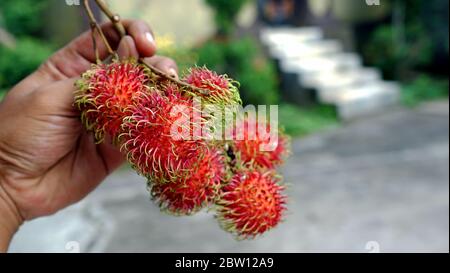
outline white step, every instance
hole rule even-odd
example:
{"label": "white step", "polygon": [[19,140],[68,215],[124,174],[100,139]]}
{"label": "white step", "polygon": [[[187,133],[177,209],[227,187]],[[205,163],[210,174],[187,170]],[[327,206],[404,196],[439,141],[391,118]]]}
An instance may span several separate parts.
{"label": "white step", "polygon": [[285,70],[292,71],[296,71],[300,74],[306,74],[329,73],[344,70],[359,68],[362,63],[361,58],[357,54],[351,53],[336,53],[334,54],[329,54],[318,56],[309,57],[303,58],[292,58],[287,60],[283,60],[280,64]]}
{"label": "white step", "polygon": [[289,60],[294,58],[297,59],[307,58],[319,56],[327,54],[340,53],[343,49],[343,45],[339,42],[335,40],[316,40],[318,41],[298,42],[300,43],[292,42],[286,43],[275,46],[269,48],[270,55],[274,58],[280,60]]}
{"label": "white step", "polygon": [[339,93],[336,99],[336,104],[339,116],[345,120],[353,119],[357,117],[364,116],[381,111],[387,107],[395,104],[399,101],[400,89],[399,85],[393,82],[377,81],[379,82],[373,82],[363,86],[355,87]]}
{"label": "white step", "polygon": [[261,29],[260,34],[260,38],[262,43],[270,47],[292,42],[303,42],[313,40],[318,40],[323,38],[323,32],[320,28],[316,27],[304,27],[300,28],[284,27],[280,27],[276,28],[265,28]]}
{"label": "white step", "polygon": [[317,91],[318,98],[320,102],[327,103],[335,103],[339,95],[339,94],[347,92],[345,91],[362,85],[365,86],[377,81],[381,79],[381,73],[378,69],[372,68],[359,68],[359,69],[343,71],[338,72],[324,73],[315,79],[314,86]]}

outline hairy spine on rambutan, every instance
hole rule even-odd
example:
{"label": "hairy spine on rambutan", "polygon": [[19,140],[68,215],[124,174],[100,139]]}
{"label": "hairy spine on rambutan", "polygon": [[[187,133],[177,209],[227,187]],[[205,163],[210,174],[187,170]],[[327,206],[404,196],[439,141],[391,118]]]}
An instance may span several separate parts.
{"label": "hairy spine on rambutan", "polygon": [[270,124],[251,117],[246,117],[246,118],[237,122],[235,127],[228,128],[229,132],[227,133],[232,136],[232,140],[229,141],[230,149],[236,159],[236,163],[241,165],[252,164],[256,167],[272,169],[277,167],[282,164],[289,153],[290,138],[277,128],[271,128]]}
{"label": "hairy spine on rambutan", "polygon": [[76,90],[74,104],[81,112],[81,119],[87,129],[94,132],[95,137],[98,142],[103,141],[105,134],[109,134],[115,142],[118,136],[121,132],[121,127],[122,121],[125,116],[124,110],[131,104],[132,104],[136,93],[148,92],[148,69],[132,60],[127,61],[114,61],[109,64],[94,64],[88,72],[83,73],[82,78],[76,82],[77,92]]}
{"label": "hairy spine on rambutan", "polygon": [[201,94],[196,91],[191,91],[195,95],[199,96],[203,99],[208,103],[223,107],[228,105],[228,107],[237,105],[241,104],[241,101],[237,85],[238,83],[229,78],[225,75],[219,75],[216,73],[207,69],[206,67],[196,67],[190,69],[188,73],[184,78],[184,81],[198,88],[208,91],[208,94]]}
{"label": "hairy spine on rambutan", "polygon": [[[173,181],[185,176],[184,173],[188,171],[188,162],[187,158],[191,158],[198,156],[197,147],[206,144],[198,142],[197,143],[190,139],[190,131],[187,139],[183,139],[183,134],[178,138],[173,135],[171,129],[174,122],[181,118],[180,116],[186,115],[186,124],[180,124],[190,130],[190,122],[189,117],[191,109],[189,101],[185,100],[180,97],[171,97],[167,96],[161,91],[153,89],[151,93],[142,93],[134,103],[127,108],[127,112],[128,116],[124,118],[122,126],[124,132],[120,137],[122,145],[121,149],[127,154],[128,160],[131,164],[138,172],[154,181],[163,183]],[[177,116],[173,116],[173,110],[177,107],[184,109]]]}
{"label": "hairy spine on rambutan", "polygon": [[[129,116],[124,119],[123,128],[126,133],[121,134],[122,150],[126,152],[128,160],[137,171],[147,177],[149,189],[153,198],[163,211],[179,215],[188,215],[196,212],[205,206],[211,203],[217,198],[217,194],[225,174],[225,157],[220,151],[202,139],[192,139],[193,122],[190,118],[193,109],[189,98],[180,93],[175,85],[166,85],[163,90],[152,89],[150,93],[144,93],[126,110]],[[181,125],[187,130],[188,135],[174,135],[172,125],[180,119],[186,123]],[[175,108],[179,108],[177,115],[173,115]]]}
{"label": "hairy spine on rambutan", "polygon": [[190,171],[183,180],[166,183],[156,183],[149,180],[148,186],[152,197],[160,207],[162,211],[178,215],[190,215],[213,203],[218,197],[220,186],[225,177],[225,159],[222,153],[218,149],[204,147],[205,151],[201,153],[203,157],[198,160],[191,160]]}
{"label": "hairy spine on rambutan", "polygon": [[282,219],[285,210],[286,198],[282,192],[284,187],[280,185],[279,178],[275,176],[272,171],[254,170],[250,168],[240,170],[235,173],[230,182],[223,186],[221,190],[221,195],[217,202],[217,217],[221,226],[227,231],[232,233],[239,239],[243,239],[252,238],[265,232],[276,226]]}

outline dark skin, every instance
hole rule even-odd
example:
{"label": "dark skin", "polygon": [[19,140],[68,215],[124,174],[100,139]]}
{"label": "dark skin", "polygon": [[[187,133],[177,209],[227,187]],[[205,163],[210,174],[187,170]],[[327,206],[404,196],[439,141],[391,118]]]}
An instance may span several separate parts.
{"label": "dark skin", "polygon": [[[92,45],[91,33],[85,32],[53,55],[33,73],[19,83],[11,90],[0,104],[0,252],[6,251],[12,237],[24,221],[51,214],[80,200],[97,187],[104,178],[123,163],[123,155],[107,141],[99,145],[95,144],[92,135],[84,130],[79,118],[79,113],[73,106],[74,83],[83,72],[90,68],[91,63],[95,62],[95,55]],[[113,47],[117,49],[120,58],[145,58],[145,61],[172,76],[177,77],[177,66],[173,60],[159,56],[155,56],[156,48],[149,26],[141,21],[131,21],[123,20],[128,35],[121,39],[110,23],[101,26]],[[107,50],[98,38],[97,43],[101,59],[107,57]]]}

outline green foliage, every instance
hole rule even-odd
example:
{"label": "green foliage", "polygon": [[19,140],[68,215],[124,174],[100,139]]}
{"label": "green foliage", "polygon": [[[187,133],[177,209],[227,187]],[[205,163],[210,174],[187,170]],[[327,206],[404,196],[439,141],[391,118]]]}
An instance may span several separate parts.
{"label": "green foliage", "polygon": [[448,24],[449,16],[449,0],[436,0],[434,1],[428,1],[425,7],[424,13],[427,18],[427,22],[425,22],[426,27],[431,30],[431,36],[434,42],[433,45],[437,50],[441,49],[444,53],[449,54],[449,22]]}
{"label": "green foliage", "polygon": [[198,55],[198,65],[205,65],[209,68],[221,73],[225,73],[229,75],[240,83],[240,91],[244,104],[264,104],[266,105],[275,104],[279,101],[276,72],[274,66],[264,58],[261,51],[254,40],[249,38],[225,43],[218,41],[210,41],[206,43],[201,47],[196,50]]}
{"label": "green foliage", "polygon": [[421,24],[409,24],[405,30],[404,42],[397,42],[397,34],[395,28],[390,25],[380,26],[373,34],[365,49],[366,60],[369,64],[374,65],[382,70],[387,78],[394,79],[401,79],[404,73],[409,71],[414,68],[428,64],[432,57],[432,44],[430,39],[428,38],[425,30]]}
{"label": "green foliage", "polygon": [[197,58],[196,53],[191,50],[187,48],[176,46],[167,47],[158,51],[158,55],[167,56],[168,56],[174,60],[177,64],[180,73],[184,73],[185,72],[190,68],[195,65]]}
{"label": "green foliage", "polygon": [[0,26],[4,27],[11,33],[16,36],[29,35],[36,35],[41,34],[43,27],[42,13],[49,3],[49,0],[42,0],[38,1],[32,0],[2,0],[0,3]]}
{"label": "green foliage", "polygon": [[[13,48],[6,47],[0,43],[0,89],[3,94],[19,81],[32,72],[51,54],[52,47],[37,38],[43,35],[44,28],[43,12],[51,0],[43,0],[39,1],[29,0],[0,0],[0,27],[6,30],[15,37],[16,42]],[[0,94],[0,97],[4,96]]]}
{"label": "green foliage", "polygon": [[279,101],[276,70],[273,65],[263,55],[255,40],[249,38],[236,40],[231,39],[231,35],[235,26],[234,22],[236,17],[240,10],[247,0],[205,0],[215,11],[216,26],[220,35],[216,36],[217,39],[209,41],[196,50],[198,57],[198,65],[205,65],[209,68],[221,73],[225,73],[239,82],[241,95],[244,104],[275,104]]}
{"label": "green foliage", "polygon": [[281,104],[279,108],[279,120],[281,127],[283,127],[286,133],[292,136],[302,136],[325,129],[332,126],[336,126],[338,124],[338,120],[336,112],[334,108],[330,106],[318,105],[305,108],[301,108],[297,106],[289,104]]}
{"label": "green foliage", "polygon": [[15,48],[8,48],[0,45],[0,89],[7,89],[14,85],[35,70],[52,52],[51,48],[44,43],[34,39],[28,38],[17,39]]}
{"label": "green foliage", "polygon": [[423,1],[419,0],[396,0],[393,6],[393,23],[382,25],[376,28],[363,48],[363,53],[369,65],[374,65],[381,69],[387,78],[394,79],[402,81],[409,80],[415,71],[431,68],[437,55],[441,57],[446,54],[448,59],[448,0]]}
{"label": "green foliage", "polygon": [[241,8],[247,0],[206,0],[206,2],[209,6],[215,10],[215,20],[218,31],[221,34],[229,35],[233,30],[235,18],[239,12]]}
{"label": "green foliage", "polygon": [[199,65],[205,65],[211,68],[214,68],[217,72],[221,73],[225,73],[225,70],[230,67],[227,67],[227,58],[228,44],[215,41],[209,41],[205,43],[200,47],[195,50],[198,57],[197,61]]}
{"label": "green foliage", "polygon": [[414,106],[423,101],[448,97],[449,93],[449,83],[448,79],[439,79],[433,78],[427,75],[422,75],[416,79],[404,85],[402,91],[402,101],[405,105],[410,106]]}

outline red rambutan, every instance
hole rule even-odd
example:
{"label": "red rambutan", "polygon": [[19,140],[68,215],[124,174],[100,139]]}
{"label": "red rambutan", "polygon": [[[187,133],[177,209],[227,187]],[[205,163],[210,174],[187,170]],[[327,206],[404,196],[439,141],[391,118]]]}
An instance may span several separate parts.
{"label": "red rambutan", "polygon": [[193,94],[200,96],[204,99],[209,103],[221,106],[228,105],[240,104],[241,100],[239,94],[239,92],[236,86],[237,83],[229,78],[225,75],[219,75],[216,73],[207,69],[206,67],[197,67],[190,69],[189,74],[185,76],[184,81],[198,88],[209,91],[207,95],[195,93]]}
{"label": "red rambutan", "polygon": [[[138,172],[154,181],[162,183],[178,180],[187,169],[189,161],[188,159],[197,157],[199,152],[198,147],[205,143],[196,143],[188,139],[183,139],[184,134],[174,135],[172,131],[172,125],[176,122],[181,121],[180,127],[190,130],[189,122],[190,106],[188,101],[174,95],[174,97],[164,95],[158,90],[153,89],[151,93],[142,93],[140,97],[131,105],[127,109],[128,116],[124,118],[122,126],[124,132],[120,137],[122,145],[121,149],[127,153],[127,158],[132,165]],[[177,115],[171,114],[177,106],[180,110]]]}
{"label": "red rambutan", "polygon": [[[122,126],[125,132],[120,138],[123,144],[121,149],[127,152],[128,159],[134,168],[149,179],[148,183],[151,195],[163,211],[181,215],[190,215],[215,200],[225,173],[225,158],[219,151],[204,141],[191,139],[192,122],[190,116],[193,110],[189,98],[184,97],[174,85],[167,85],[162,92],[153,88],[150,93],[144,93],[128,107],[127,112],[129,116],[125,118]],[[174,131],[172,125],[176,122],[187,131],[188,135]]]}
{"label": "red rambutan", "polygon": [[171,213],[179,215],[188,215],[197,212],[202,208],[214,202],[218,196],[221,183],[225,175],[225,160],[222,154],[217,149],[209,149],[201,154],[204,157],[199,160],[189,160],[192,165],[189,172],[184,179],[166,183],[153,183],[149,180],[149,188],[152,196],[159,205],[162,210]]}
{"label": "red rambutan", "polygon": [[232,135],[231,148],[239,163],[246,164],[252,163],[257,167],[274,168],[282,164],[289,151],[289,138],[277,128],[271,128],[269,124],[253,118],[246,118],[242,121],[237,122],[236,127],[232,128]]}
{"label": "red rambutan", "polygon": [[252,238],[263,233],[276,226],[281,220],[285,209],[286,197],[282,194],[283,186],[280,185],[278,180],[273,174],[273,172],[266,171],[265,173],[255,170],[242,170],[235,173],[230,182],[223,187],[220,199],[217,202],[218,207],[217,211],[219,220],[222,227],[227,231],[232,233],[241,239]]}
{"label": "red rambutan", "polygon": [[93,131],[97,141],[101,142],[106,132],[115,140],[120,133],[122,121],[125,116],[124,111],[132,102],[135,94],[145,92],[148,88],[147,84],[149,79],[145,67],[131,60],[121,62],[115,61],[109,64],[92,65],[92,68],[83,74],[81,79],[76,84],[78,89],[75,95],[75,104],[81,112],[81,119],[87,129]]}
{"label": "red rambutan", "polygon": [[[225,120],[218,120],[215,112],[209,112],[217,107],[221,111],[230,106],[236,111],[237,106],[241,103],[236,83],[224,75],[219,75],[205,68],[193,68],[185,78],[185,82],[208,92],[199,94],[194,88],[166,79],[155,78],[150,69],[133,61],[114,61],[110,64],[97,64],[82,75],[82,79],[77,82],[78,89],[75,98],[75,104],[81,112],[81,118],[86,128],[94,133],[99,143],[107,133],[126,155],[133,168],[148,179],[148,185],[151,196],[163,211],[181,215],[190,215],[211,204],[216,204],[218,218],[224,229],[233,233],[240,238],[250,238],[263,233],[277,225],[281,220],[285,207],[285,197],[282,193],[283,188],[273,169],[282,162],[287,151],[288,139],[277,131],[275,142],[269,125],[254,123],[256,130],[250,131],[251,124],[249,119],[239,122],[232,132],[233,140],[228,142],[215,140],[210,142],[212,133],[223,132],[214,126],[222,126]],[[204,103],[197,104],[194,98],[202,97]],[[229,150],[223,150],[229,143]],[[200,129],[201,135],[196,136]]]}

